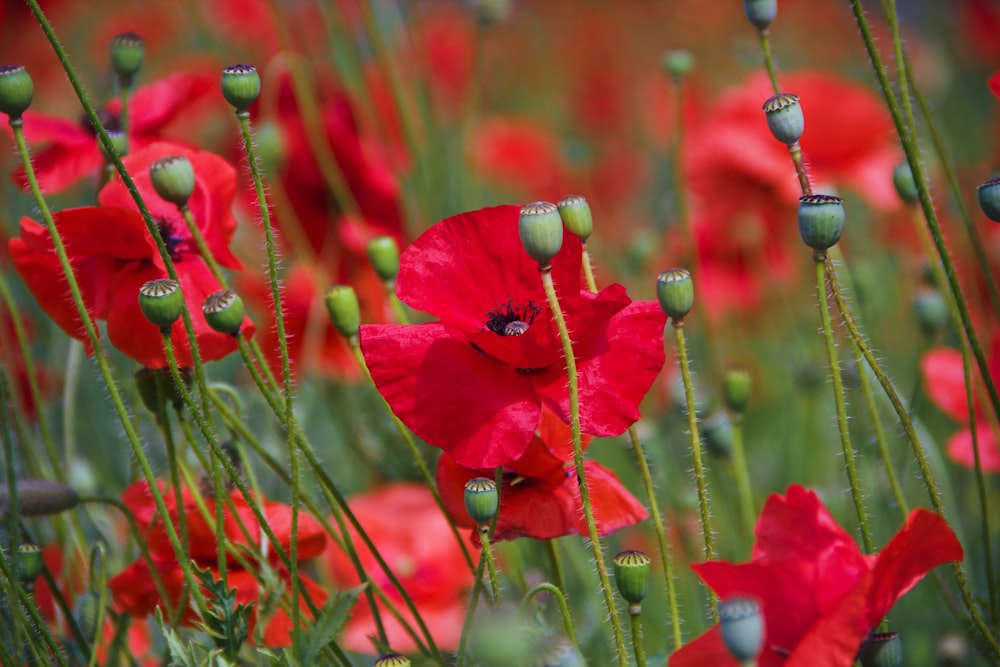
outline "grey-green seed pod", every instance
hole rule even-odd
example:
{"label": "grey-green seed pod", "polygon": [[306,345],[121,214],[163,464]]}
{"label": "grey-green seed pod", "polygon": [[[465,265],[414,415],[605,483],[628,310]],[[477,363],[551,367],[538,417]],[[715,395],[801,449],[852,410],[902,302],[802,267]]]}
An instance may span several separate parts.
{"label": "grey-green seed pod", "polygon": [[180,316],[185,305],[184,298],[178,281],[167,278],[145,282],[140,288],[138,298],[141,310],[147,319],[163,331],[168,331],[173,324]]}
{"label": "grey-green seed pod", "polygon": [[195,176],[192,165],[187,157],[182,155],[164,157],[154,162],[149,167],[151,182],[156,193],[164,200],[174,204],[179,208],[183,209],[186,205],[195,188]]}
{"label": "grey-green seed pod", "polygon": [[[72,488],[59,483],[45,480],[16,480],[16,485],[18,508],[18,515],[22,517],[29,517],[53,515],[74,508],[80,500],[76,491]],[[0,488],[0,517],[6,516],[10,510],[10,489],[7,483],[1,483]]]}
{"label": "grey-green seed pod", "polygon": [[557,205],[563,223],[566,229],[578,236],[585,244],[593,230],[592,214],[588,201],[581,195],[567,195]]}
{"label": "grey-green seed pod", "polygon": [[23,543],[19,545],[16,560],[16,574],[19,581],[24,587],[30,590],[32,589],[36,580],[41,573],[44,567],[44,562],[41,549],[37,545],[29,543]]}
{"label": "grey-green seed pod", "polygon": [[804,117],[798,96],[791,93],[778,93],[764,102],[763,108],[768,126],[773,136],[779,141],[789,146],[798,142],[804,130]]}
{"label": "grey-green seed pod", "polygon": [[487,526],[496,515],[499,507],[499,495],[495,481],[484,477],[478,477],[468,481],[464,488],[464,502],[468,514],[481,528]]}
{"label": "grey-green seed pod", "polygon": [[[631,606],[639,606],[648,593],[651,559],[645,552],[634,550],[628,550],[620,553],[614,557],[613,562],[614,575],[617,587],[621,596],[630,606],[630,612],[632,612]],[[638,609],[634,612],[638,614]]]}
{"label": "grey-green seed pod", "polygon": [[28,109],[33,99],[33,81],[24,67],[19,65],[0,66],[0,112],[7,114],[11,120],[19,120],[24,111]]}
{"label": "grey-green seed pod", "polygon": [[898,634],[894,632],[874,634],[863,642],[859,652],[859,657],[863,667],[900,667],[903,663],[903,655],[902,644]]}
{"label": "grey-green seed pod", "polygon": [[334,285],[325,294],[324,301],[329,315],[335,329],[344,337],[350,339],[358,334],[360,326],[360,313],[359,302],[355,290],[347,285]]}
{"label": "grey-green seed pod", "polygon": [[530,663],[530,667],[584,667],[586,664],[574,645],[568,638],[558,635],[540,638],[535,645],[535,655]]}
{"label": "grey-green seed pod", "polygon": [[84,636],[89,642],[93,642],[97,638],[99,629],[98,625],[100,614],[100,596],[98,592],[89,589],[78,597],[75,606],[74,613],[79,627]]}
{"label": "grey-green seed pod", "polygon": [[373,663],[373,667],[410,667],[412,663],[410,659],[403,655],[397,654],[389,654],[381,657]]}
{"label": "grey-green seed pod", "polygon": [[995,177],[978,186],[977,191],[977,195],[980,206],[983,212],[994,222],[1000,222],[1000,177]]}
{"label": "grey-green seed pod", "polygon": [[143,64],[145,52],[145,44],[141,37],[129,32],[112,37],[110,48],[110,56],[112,67],[121,82],[129,86]]}
{"label": "grey-green seed pod", "polygon": [[903,202],[907,204],[912,204],[916,202],[918,198],[918,192],[909,163],[905,159],[893,169],[892,177],[894,186],[898,195]]}
{"label": "grey-green seed pod", "polygon": [[245,309],[242,299],[231,289],[223,289],[208,296],[203,303],[202,310],[206,321],[213,330],[234,336],[238,334],[243,324]]}
{"label": "grey-green seed pod", "polygon": [[398,246],[394,238],[387,235],[374,237],[367,245],[367,253],[372,266],[381,279],[390,285],[394,284],[400,268],[400,254]]}
{"label": "grey-green seed pod", "polygon": [[728,408],[735,414],[742,414],[746,409],[750,395],[752,383],[752,379],[750,374],[745,368],[727,370],[723,380],[723,393],[725,402]]}
{"label": "grey-green seed pod", "polygon": [[223,96],[235,109],[238,113],[246,112],[251,104],[256,100],[260,93],[261,87],[260,77],[255,67],[248,64],[236,64],[224,68],[221,80],[221,88]]}
{"label": "grey-green seed pod", "polygon": [[800,234],[805,244],[811,247],[818,253],[823,253],[838,242],[844,230],[846,216],[842,201],[839,197],[821,194],[800,197],[797,220]]}
{"label": "grey-green seed pod", "polygon": [[693,282],[688,270],[681,268],[673,268],[659,274],[657,278],[657,296],[662,309],[676,324],[682,321],[690,311],[693,306],[694,298]]}
{"label": "grey-green seed pod", "polygon": [[721,632],[724,642],[731,655],[737,660],[743,662],[754,660],[762,649],[765,635],[764,618],[759,606],[755,601],[741,598],[736,598],[726,602],[720,602],[719,609]]}
{"label": "grey-green seed pod", "polygon": [[744,0],[744,9],[749,22],[761,31],[768,29],[769,25],[775,20],[777,12],[777,0]]}
{"label": "grey-green seed pod", "polygon": [[528,255],[542,267],[549,266],[553,257],[557,254],[561,248],[563,239],[563,223],[556,206],[549,202],[538,201],[523,206],[520,211],[519,222],[519,231],[521,243]]}
{"label": "grey-green seed pod", "polygon": [[[158,410],[158,401],[157,388],[158,378],[161,378],[163,390],[165,394],[164,399],[167,405],[171,405],[178,410],[183,404],[183,396],[180,389],[175,385],[172,375],[168,369],[153,369],[144,367],[135,373],[134,377],[139,395],[145,407],[155,414]],[[179,368],[179,373],[186,387],[190,389],[193,377],[191,368]]]}
{"label": "grey-green seed pod", "polygon": [[924,288],[918,291],[914,301],[914,312],[918,323],[924,335],[931,338],[939,334],[948,323],[949,313],[947,300],[939,290],[932,288]]}
{"label": "grey-green seed pod", "polygon": [[660,57],[660,66],[665,72],[675,78],[679,78],[689,73],[695,67],[695,59],[693,55],[690,51],[683,49],[677,49],[664,52]]}

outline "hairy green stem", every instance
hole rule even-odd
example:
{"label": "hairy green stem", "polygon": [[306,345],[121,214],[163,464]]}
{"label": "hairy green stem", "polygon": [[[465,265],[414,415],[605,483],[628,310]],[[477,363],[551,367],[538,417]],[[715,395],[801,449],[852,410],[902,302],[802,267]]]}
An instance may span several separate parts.
{"label": "hairy green stem", "polygon": [[579,642],[572,621],[566,598],[562,590],[557,586],[551,583],[545,582],[535,586],[527,591],[521,603],[520,608],[523,616],[526,611],[528,603],[539,593],[546,592],[552,595],[556,600],[559,607],[565,630],[567,636],[574,645],[579,649]]}
{"label": "hairy green stem", "polygon": [[776,68],[774,64],[771,47],[769,30],[766,28],[759,31],[759,39],[764,59],[764,65],[770,81],[773,92],[776,95],[781,92],[778,80]]}
{"label": "hairy green stem", "polygon": [[490,582],[494,608],[498,608],[502,606],[502,599],[498,575],[493,554],[493,547],[490,539],[489,526],[479,530],[482,547],[482,554],[486,563],[487,572]]}
{"label": "hairy green stem", "polygon": [[756,508],[753,496],[744,444],[743,419],[742,414],[732,414],[733,458],[733,469],[736,479],[741,515],[749,540],[753,541],[756,518]]}
{"label": "hairy green stem", "polygon": [[642,632],[641,609],[640,605],[635,605],[635,612],[630,607],[629,611],[631,630],[631,636],[633,648],[633,652],[637,667],[646,667],[646,661],[644,649],[642,643]]}

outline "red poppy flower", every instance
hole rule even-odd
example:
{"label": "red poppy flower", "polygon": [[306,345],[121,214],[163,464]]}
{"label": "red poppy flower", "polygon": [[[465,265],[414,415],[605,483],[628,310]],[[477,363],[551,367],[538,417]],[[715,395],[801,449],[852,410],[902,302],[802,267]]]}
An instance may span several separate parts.
{"label": "red poppy flower", "polygon": [[[132,512],[145,539],[157,572],[174,608],[181,603],[184,579],[146,481],[138,481],[126,489],[122,499]],[[225,538],[255,565],[272,567],[286,586],[290,585],[289,573],[282,565],[273,547],[269,547],[251,509],[237,490],[230,494],[239,521],[226,510]],[[183,512],[186,519],[190,546],[190,558],[199,569],[211,569],[217,578],[218,549],[213,528],[200,511],[190,490],[183,486],[180,507],[169,485],[159,482],[160,488],[172,523],[177,526],[179,512]],[[124,613],[139,617],[148,616],[162,603],[145,560],[140,557],[107,583],[114,602]],[[229,588],[236,588],[236,602],[242,604],[256,602],[261,592],[261,582],[255,573],[245,569],[230,554],[228,558],[227,581]],[[298,525],[298,555],[303,561],[319,555],[325,547],[326,536],[319,522],[307,514],[300,514]],[[287,554],[291,544],[291,507],[261,499],[259,504],[269,526]],[[291,620],[280,607],[263,630],[264,646],[281,647],[290,645]],[[300,575],[300,582],[317,607],[322,607],[327,597],[325,591],[309,578]],[[198,615],[185,599],[186,608],[181,622],[185,625],[195,625]],[[215,500],[205,497],[204,501],[209,515],[214,518]],[[240,521],[248,532],[249,541],[239,525]],[[302,600],[302,609],[308,614],[307,604]],[[251,616],[251,623],[256,621],[256,611]]]}
{"label": "red poppy flower", "polygon": [[[56,116],[29,111],[24,114],[24,134],[29,145],[48,144],[44,149],[34,151],[32,160],[40,186],[46,192],[57,192],[66,188],[84,176],[96,173],[105,162],[94,131],[86,118],[72,121]],[[182,112],[218,86],[218,75],[180,73],[165,78],[153,84],[137,88],[130,97],[128,138],[130,153],[162,139],[164,128]],[[109,129],[119,129],[120,101],[114,98],[102,113],[102,123]],[[22,169],[15,172],[14,182],[27,186]]]}
{"label": "red poppy flower", "polygon": [[480,177],[484,181],[514,189],[518,193],[531,193],[555,199],[572,189],[570,183],[569,168],[562,156],[562,150],[554,131],[538,122],[528,119],[493,118],[482,121],[475,129],[470,143],[469,156]]}
{"label": "red poppy flower", "polygon": [[[923,384],[930,399],[941,411],[956,421],[967,426],[950,438],[947,447],[947,454],[955,462],[969,469],[975,469],[975,457],[971,430],[967,428],[969,417],[964,374],[961,353],[953,348],[938,348],[927,352],[921,362]],[[997,432],[977,400],[974,405],[976,417],[976,434],[979,446],[981,463],[984,472],[1000,473],[1000,445],[997,440]],[[1000,335],[995,335],[993,341],[989,367],[994,382],[1000,382]]]}
{"label": "red poppy flower", "polygon": [[[455,650],[458,646],[467,606],[466,591],[473,586],[474,578],[446,519],[441,513],[429,490],[419,484],[397,483],[351,498],[349,504],[381,555],[397,577],[429,629],[437,645],[444,650]],[[371,654],[374,648],[368,638],[376,635],[376,624],[366,600],[361,598],[352,610],[352,616],[345,627],[341,643],[348,650]],[[371,553],[351,530],[363,569],[383,591],[410,626],[416,628],[417,624]],[[380,616],[384,624],[389,644],[393,650],[404,653],[414,652],[418,649],[402,624],[379,602]],[[327,561],[334,579],[339,585],[350,587],[360,584],[357,573],[347,555],[332,543],[327,552]]]}
{"label": "red poppy flower", "polygon": [[[860,644],[896,602],[936,565],[963,559],[963,549],[943,518],[924,509],[912,510],[900,532],[876,555],[864,556],[852,537],[835,522],[814,492],[792,485],[785,496],[773,495],[767,501],[756,526],[752,562],[737,564],[717,560],[691,565],[698,575],[724,600],[740,597],[758,600],[765,618],[765,644],[758,661],[759,667],[849,667],[854,664]],[[736,667],[740,664],[727,652],[718,625],[671,656],[669,667]]]}
{"label": "red poppy flower", "polygon": [[[109,338],[118,349],[150,369],[167,366],[159,329],[145,319],[137,303],[138,290],[144,282],[167,276],[157,248],[124,185],[116,179],[104,187],[99,196],[102,206],[69,209],[55,214],[55,221],[74,267],[85,302],[92,317],[106,320]],[[174,144],[156,143],[123,159],[141,192],[170,251],[193,323],[202,357],[207,360],[223,358],[237,347],[233,337],[213,331],[204,320],[200,306],[207,296],[221,288],[199,254],[175,205],[158,198],[149,181],[149,165],[159,159],[173,155],[185,155],[194,167],[196,186],[188,205],[210,251],[222,266],[240,270],[240,263],[227,248],[236,227],[230,209],[235,187],[235,171],[225,160],[207,152],[190,150]],[[27,218],[21,220],[21,237],[10,240],[8,246],[16,269],[45,311],[68,335],[86,341],[86,334],[62,274],[46,228]],[[180,366],[191,366],[191,353],[183,326],[176,325],[171,335]],[[253,324],[246,318],[243,331],[252,336]]]}
{"label": "red poppy flower", "polygon": [[[568,423],[569,407],[565,361],[535,262],[522,250],[518,233],[519,207],[504,206],[460,214],[435,224],[403,252],[397,286],[399,298],[414,308],[438,317],[440,321],[410,326],[362,325],[360,343],[375,383],[398,417],[423,439],[450,454],[457,464],[478,469],[508,464],[522,456],[538,428],[543,405]],[[631,302],[621,285],[613,285],[594,295],[581,289],[581,246],[577,237],[567,233],[560,253],[553,260],[553,279],[574,340],[580,387],[580,419],[584,432],[600,436],[619,435],[640,417],[638,406],[664,362],[662,335],[666,317],[656,302]]]}
{"label": "red poppy flower", "polygon": [[[572,460],[571,431],[555,415],[546,410],[543,414],[539,430],[522,456],[504,467],[501,502],[494,536],[496,540],[507,540],[525,537],[549,539],[572,534],[587,535],[588,531],[582,510],[578,483],[573,465],[566,462]],[[644,520],[647,515],[646,509],[618,480],[614,473],[594,461],[584,461],[588,486],[599,535],[603,536]],[[445,453],[439,460],[436,478],[441,497],[451,520],[458,526],[475,528],[476,524],[468,515],[464,502],[464,485],[475,477],[494,478],[495,471],[487,468],[474,469],[461,466]]]}

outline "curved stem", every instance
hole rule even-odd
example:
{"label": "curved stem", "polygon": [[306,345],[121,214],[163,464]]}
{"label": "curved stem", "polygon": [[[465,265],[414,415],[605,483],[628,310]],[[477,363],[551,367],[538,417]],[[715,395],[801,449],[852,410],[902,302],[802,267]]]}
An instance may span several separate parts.
{"label": "curved stem", "polygon": [[573,624],[565,595],[559,587],[551,583],[545,582],[535,586],[527,591],[521,603],[520,608],[523,615],[526,610],[528,603],[538,594],[542,592],[546,592],[552,595],[556,600],[559,606],[566,634],[573,644],[579,649],[579,644]]}

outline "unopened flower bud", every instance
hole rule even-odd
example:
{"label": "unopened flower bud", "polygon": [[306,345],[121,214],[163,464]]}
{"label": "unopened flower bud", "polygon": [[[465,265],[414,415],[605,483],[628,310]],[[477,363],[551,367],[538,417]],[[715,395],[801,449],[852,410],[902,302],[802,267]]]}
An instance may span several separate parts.
{"label": "unopened flower bud", "polygon": [[893,170],[892,178],[894,186],[898,195],[903,202],[910,205],[918,200],[918,192],[910,166],[907,160],[903,159]]}
{"label": "unopened flower bud", "polygon": [[981,208],[986,215],[995,222],[1000,222],[1000,177],[995,177],[978,186],[977,190],[978,200]]}
{"label": "unopened flower bud", "polygon": [[151,182],[156,193],[164,200],[174,204],[179,208],[183,209],[194,191],[195,185],[195,176],[192,164],[186,156],[178,155],[162,158],[152,163],[149,167]]}
{"label": "unopened flower bud", "polygon": [[393,284],[398,274],[400,266],[400,255],[398,245],[393,237],[386,235],[374,237],[368,244],[367,249],[369,259],[375,271],[384,282]]}
{"label": "unopened flower bud", "polygon": [[24,67],[19,65],[0,66],[0,112],[7,114],[11,120],[19,120],[24,111],[28,109],[33,99],[33,81]]}
{"label": "unopened flower bud", "polygon": [[593,226],[591,210],[587,201],[582,195],[568,195],[557,204],[564,227],[576,235],[585,243],[588,239],[592,232]]}
{"label": "unopened flower bud", "polygon": [[478,526],[483,527],[488,525],[496,515],[499,507],[499,495],[495,481],[484,477],[476,477],[465,483],[464,498],[465,506],[468,514]]}
{"label": "unopened flower bud", "polygon": [[255,66],[247,64],[236,64],[224,68],[221,81],[221,87],[222,93],[226,100],[235,108],[238,113],[247,111],[249,107],[259,96],[261,88],[261,81]]}
{"label": "unopened flower bud", "polygon": [[690,311],[693,306],[694,298],[693,282],[688,270],[681,268],[673,268],[659,274],[657,278],[657,294],[662,310],[676,323],[681,322]]}
{"label": "unopened flower bud", "polygon": [[222,289],[208,296],[203,303],[202,310],[207,324],[215,331],[234,336],[238,334],[243,324],[245,309],[242,299],[231,289]]}
{"label": "unopened flower bud", "polygon": [[534,645],[534,655],[530,663],[525,663],[532,667],[584,667],[586,664],[573,642],[566,637],[559,635],[540,638]]}
{"label": "unopened flower bud", "polygon": [[412,663],[408,657],[400,654],[389,654],[381,657],[373,663],[373,667],[410,667]]}
{"label": "unopened flower bud", "polygon": [[734,413],[741,414],[745,411],[749,400],[751,390],[752,380],[750,373],[745,369],[732,369],[725,373],[723,381],[723,389],[724,399],[728,408]]}
{"label": "unopened flower bud", "polygon": [[89,589],[78,597],[75,605],[74,614],[78,625],[83,635],[89,642],[93,642],[97,637],[99,628],[98,624],[100,615],[100,593]]}
{"label": "unopened flower bud", "polygon": [[552,259],[561,249],[563,238],[563,223],[556,206],[550,202],[538,201],[523,206],[520,211],[519,222],[519,232],[521,243],[528,255],[538,263],[540,267],[549,266]]}
{"label": "unopened flower bud", "polygon": [[872,635],[863,642],[859,652],[859,657],[862,667],[900,667],[903,663],[903,655],[902,644],[898,634],[894,632],[876,633]]}
{"label": "unopened flower bud", "polygon": [[350,339],[358,334],[360,326],[360,311],[358,299],[355,290],[347,285],[334,285],[325,294],[324,301],[334,328],[344,337]]}
{"label": "unopened flower bud", "polygon": [[[158,383],[162,388],[164,402],[176,408],[180,408],[183,404],[183,395],[174,382],[172,374],[166,369],[153,369],[143,367],[133,375],[139,395],[145,407],[155,414],[159,410]],[[192,378],[192,369],[188,367],[179,368],[179,373],[186,387],[190,389]]]}
{"label": "unopened flower bud", "polygon": [[112,67],[119,78],[124,84],[129,85],[142,66],[145,53],[145,44],[143,39],[133,33],[129,32],[113,37],[111,41],[110,54]]}
{"label": "unopened flower bud", "polygon": [[754,660],[760,652],[763,646],[765,633],[764,618],[758,603],[752,600],[741,598],[736,598],[726,602],[719,602],[719,613],[722,637],[729,652],[737,660],[743,662]]}
{"label": "unopened flower bud", "polygon": [[[18,506],[18,515],[23,517],[46,516],[56,514],[75,507],[79,501],[79,496],[74,489],[60,483],[44,480],[15,480]],[[5,517],[10,510],[10,489],[7,483],[1,483],[0,488],[0,517]]]}
{"label": "unopened flower bud", "polygon": [[651,560],[647,553],[636,550],[629,550],[620,553],[614,557],[613,562],[614,574],[617,587],[621,596],[630,606],[630,614],[632,610],[632,606],[636,607],[636,614],[639,606],[648,593]]}
{"label": "unopened flower bud", "polygon": [[837,243],[843,232],[846,217],[842,201],[839,197],[821,194],[800,197],[797,219],[800,234],[805,244],[811,247],[817,252],[824,252]]}
{"label": "unopened flower bud", "polygon": [[44,563],[41,550],[37,545],[29,543],[23,543],[19,545],[16,560],[16,574],[19,581],[24,587],[30,590],[33,588],[35,581],[41,573],[44,567]]}
{"label": "unopened flower bud", "polygon": [[660,58],[660,65],[663,70],[672,76],[676,78],[682,77],[691,71],[696,63],[693,55],[690,51],[683,49],[675,49],[663,53]]}
{"label": "unopened flower bud", "polygon": [[168,330],[180,316],[186,303],[178,281],[166,278],[146,282],[140,287],[138,299],[141,310],[147,319],[163,331]]}
{"label": "unopened flower bud", "polygon": [[798,96],[791,93],[778,93],[764,102],[763,108],[768,126],[772,134],[778,141],[788,145],[796,144],[804,131],[804,117]]}
{"label": "unopened flower bud", "polygon": [[733,445],[733,425],[726,411],[718,411],[705,420],[700,429],[701,437],[709,454],[715,458],[728,461],[732,459]]}
{"label": "unopened flower bud", "polygon": [[949,312],[947,300],[939,290],[932,288],[925,288],[918,291],[914,301],[914,310],[917,321],[925,336],[934,337],[948,324]]}
{"label": "unopened flower bud", "polygon": [[763,31],[767,29],[771,23],[775,20],[777,12],[777,0],[744,0],[744,7],[745,13],[750,23],[755,26],[758,30]]}

